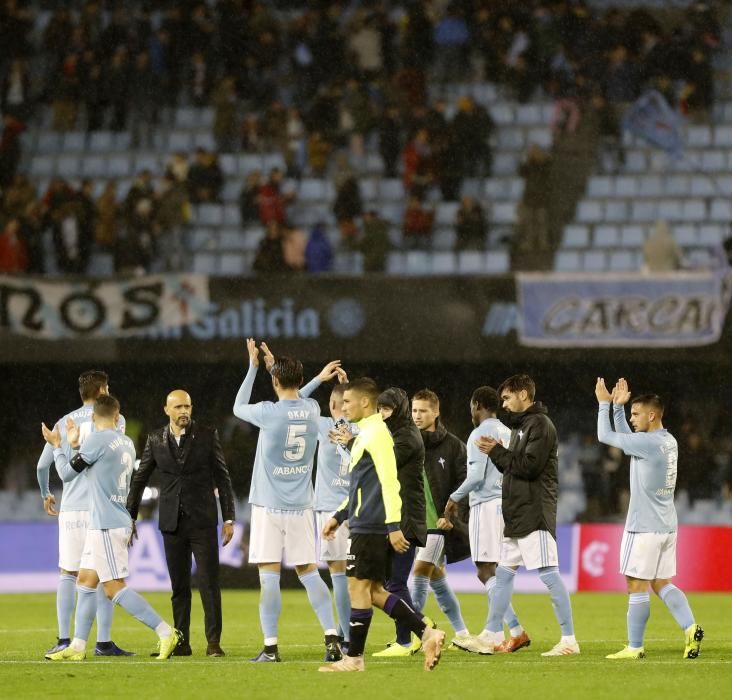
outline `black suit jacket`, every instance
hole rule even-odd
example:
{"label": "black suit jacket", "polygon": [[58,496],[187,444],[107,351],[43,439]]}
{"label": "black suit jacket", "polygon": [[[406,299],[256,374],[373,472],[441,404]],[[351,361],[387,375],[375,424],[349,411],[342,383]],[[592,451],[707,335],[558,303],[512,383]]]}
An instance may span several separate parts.
{"label": "black suit jacket", "polygon": [[180,456],[171,444],[169,425],[149,434],[141,459],[139,467],[133,474],[126,507],[135,521],[143,491],[153,471],[158,467],[161,485],[159,512],[159,529],[164,532],[173,532],[177,530],[180,511],[184,511],[194,527],[203,528],[217,526],[218,514],[214,489],[218,489],[219,499],[224,520],[233,520],[235,516],[235,497],[216,429],[199,425],[193,420],[187,431]]}

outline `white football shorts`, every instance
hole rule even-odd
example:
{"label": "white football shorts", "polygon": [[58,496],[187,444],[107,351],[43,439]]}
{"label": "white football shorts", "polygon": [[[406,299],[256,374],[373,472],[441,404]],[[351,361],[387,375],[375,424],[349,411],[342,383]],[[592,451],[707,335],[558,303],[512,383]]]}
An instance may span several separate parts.
{"label": "white football shorts", "polygon": [[80,565],[82,569],[94,570],[102,583],[112,580],[121,580],[129,577],[128,556],[128,545],[131,534],[131,528],[116,528],[114,529],[89,529]]}
{"label": "white football shorts", "polygon": [[262,507],[252,504],[251,509],[249,552],[249,563],[257,564],[272,563],[283,563],[289,566],[295,566],[315,563],[316,558],[314,515],[312,508],[296,511],[287,511]]}
{"label": "white football shorts", "polygon": [[415,560],[432,564],[438,568],[444,566],[445,562],[445,535],[438,533],[428,533],[427,535],[425,547],[419,547],[416,549]]}
{"label": "white football shorts", "polygon": [[89,522],[89,511],[60,511],[58,515],[59,537],[59,568],[69,572],[78,572],[84,548]]}
{"label": "white football shorts", "polygon": [[500,565],[507,567],[516,567],[522,565],[528,570],[533,570],[550,566],[558,566],[558,556],[556,542],[552,534],[545,530],[537,530],[522,538],[512,538],[504,537],[501,554],[499,561]]}
{"label": "white football shorts", "polygon": [[676,575],[676,548],[677,532],[663,533],[647,532],[637,533],[624,531],[620,553],[620,574],[643,580],[670,579]]}
{"label": "white football shorts", "polygon": [[318,544],[319,560],[324,561],[346,561],[348,550],[350,533],[347,521],[340,525],[333,540],[327,540],[321,536],[322,531],[328,520],[332,517],[333,513],[329,511],[315,511],[316,521],[316,537]]}
{"label": "white football shorts", "polygon": [[495,498],[490,500],[471,506],[469,516],[469,537],[471,557],[474,562],[497,563],[500,559],[503,539],[504,523],[502,513],[501,498]]}

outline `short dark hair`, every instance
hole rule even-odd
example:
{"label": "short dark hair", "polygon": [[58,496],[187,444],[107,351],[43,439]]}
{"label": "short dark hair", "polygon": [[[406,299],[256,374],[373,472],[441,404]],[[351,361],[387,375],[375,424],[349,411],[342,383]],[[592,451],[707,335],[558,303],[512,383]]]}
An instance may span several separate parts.
{"label": "short dark hair", "polygon": [[479,407],[497,414],[500,404],[500,400],[498,392],[493,388],[489,386],[482,386],[474,390],[471,399],[471,403],[476,403]]}
{"label": "short dark hair", "polygon": [[413,397],[412,396],[412,401],[416,400],[425,401],[429,402],[435,410],[439,410],[440,403],[439,398],[436,393],[429,389],[422,389],[415,393]]}
{"label": "short dark hair", "polygon": [[523,390],[527,391],[528,399],[533,402],[535,395],[535,383],[527,374],[516,374],[506,379],[500,386],[498,390],[499,397],[506,391],[513,393],[517,393]]}
{"label": "short dark hair", "polygon": [[378,387],[375,381],[367,377],[363,377],[351,381],[345,385],[345,391],[353,391],[368,397],[370,403],[375,405],[380,392]]}
{"label": "short dark hair", "polygon": [[280,385],[285,389],[296,389],[300,387],[303,381],[303,364],[298,360],[284,356],[280,356],[276,358],[270,370],[270,374],[277,379]]}
{"label": "short dark hair", "polygon": [[98,370],[90,370],[81,374],[78,379],[79,385],[79,390],[82,401],[86,401],[97,398],[100,395],[101,389],[107,386],[109,382],[109,377],[104,371]]}
{"label": "short dark hair", "polygon": [[332,387],[331,395],[335,395],[339,398],[342,398],[346,388],[348,384],[337,383]]}
{"label": "short dark hair", "polygon": [[663,416],[664,410],[664,405],[662,400],[657,394],[644,394],[636,397],[631,400],[631,405],[637,404],[641,404],[649,407]]}
{"label": "short dark hair", "polygon": [[94,414],[102,418],[113,418],[120,410],[120,403],[116,398],[110,395],[101,394],[96,400],[94,406]]}

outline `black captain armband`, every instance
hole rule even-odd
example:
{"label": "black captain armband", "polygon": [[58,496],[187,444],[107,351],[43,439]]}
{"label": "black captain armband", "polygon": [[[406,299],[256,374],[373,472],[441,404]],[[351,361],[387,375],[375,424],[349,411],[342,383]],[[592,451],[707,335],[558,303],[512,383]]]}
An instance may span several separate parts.
{"label": "black captain armband", "polygon": [[77,473],[81,473],[85,469],[92,466],[86,463],[79,453],[76,453],[70,461],[70,465]]}

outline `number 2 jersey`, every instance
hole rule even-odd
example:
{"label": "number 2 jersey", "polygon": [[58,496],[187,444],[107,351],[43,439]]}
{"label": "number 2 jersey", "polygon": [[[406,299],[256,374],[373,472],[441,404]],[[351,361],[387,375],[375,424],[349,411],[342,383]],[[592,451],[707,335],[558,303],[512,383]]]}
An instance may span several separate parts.
{"label": "number 2 jersey", "polygon": [[278,510],[295,511],[313,507],[312,471],[314,456],[318,441],[318,420],[320,416],[320,408],[317,400],[305,398],[248,404],[257,369],[251,366],[235,400],[234,415],[260,429],[250,490],[249,502],[255,505]]}
{"label": "number 2 jersey", "polygon": [[[132,521],[126,507],[126,503],[136,456],[134,445],[131,439],[115,430],[109,429],[90,433],[81,445],[77,456],[72,457],[70,464],[67,453],[61,448],[54,450],[54,457],[58,471],[64,480],[73,482],[86,477],[89,496],[89,529],[111,529],[131,527]],[[79,457],[88,467],[73,477],[77,470],[81,465],[77,465]]]}
{"label": "number 2 jersey", "polygon": [[[86,477],[82,476],[81,478],[76,478],[69,482],[64,482],[63,493],[59,510],[63,512],[74,511],[86,511],[90,508]],[[92,420],[93,408],[93,402],[83,405],[60,419],[58,424],[63,442],[66,443],[66,419],[70,417],[80,429],[80,442],[82,446],[86,439],[94,430],[94,424]],[[49,483],[50,469],[54,462],[54,450],[47,442],[37,464],[37,476],[41,494],[44,499],[50,494]],[[120,414],[116,431],[125,433],[125,418]]]}
{"label": "number 2 jersey", "polygon": [[615,425],[615,432],[610,428],[609,402],[600,402],[598,414],[598,441],[621,448],[624,453],[631,456],[630,469],[630,500],[625,528],[629,532],[652,532],[663,533],[677,531],[677,517],[674,504],[674,493],[677,475],[678,447],[676,439],[664,428],[650,432],[632,433],[626,419],[623,406],[615,406],[613,414]]}

